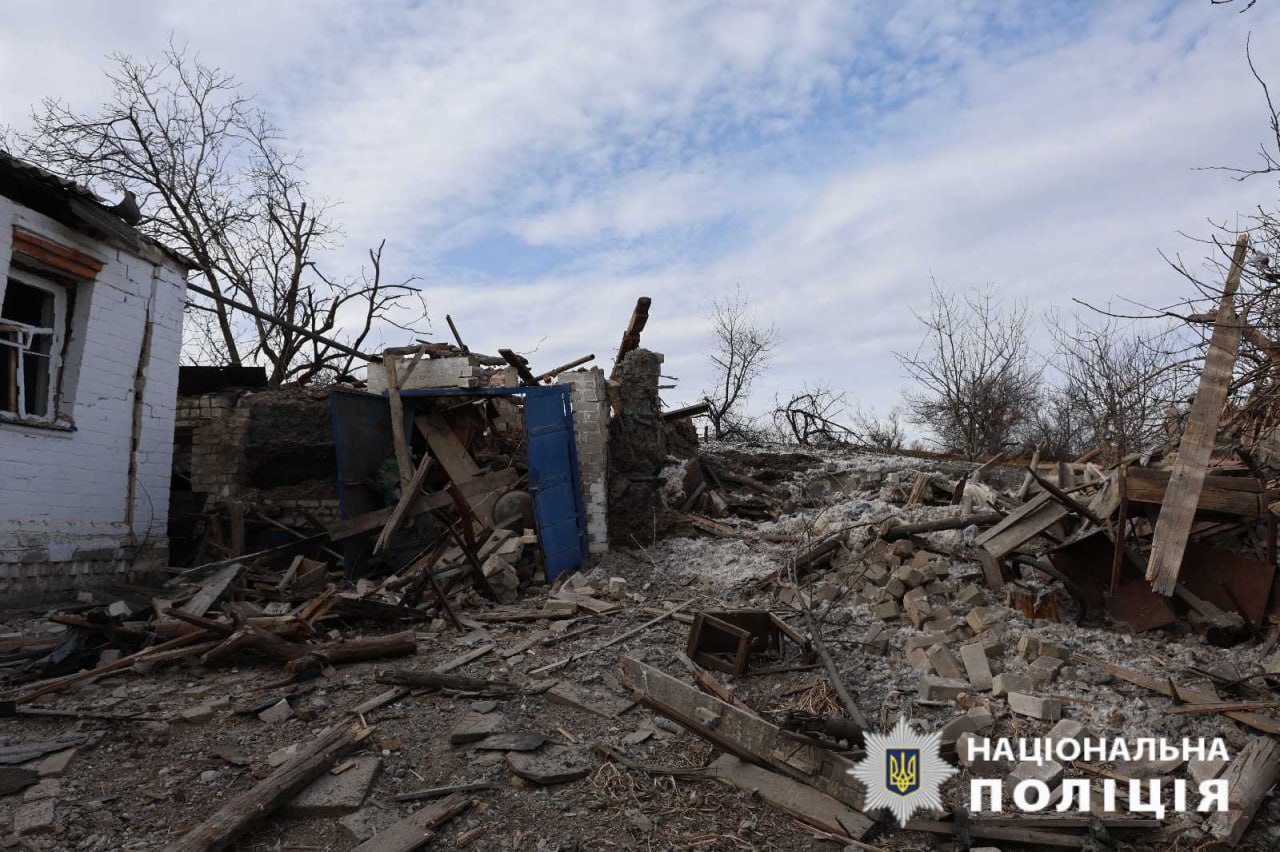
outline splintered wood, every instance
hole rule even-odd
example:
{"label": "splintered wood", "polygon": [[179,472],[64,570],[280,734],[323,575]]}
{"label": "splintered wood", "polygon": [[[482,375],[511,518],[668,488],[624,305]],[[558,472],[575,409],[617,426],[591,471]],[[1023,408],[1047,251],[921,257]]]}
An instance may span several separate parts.
{"label": "splintered wood", "polygon": [[1146,576],[1154,591],[1167,596],[1172,595],[1178,580],[1184,554],[1217,433],[1219,420],[1225,402],[1241,339],[1241,327],[1233,307],[1234,297],[1239,284],[1248,245],[1247,235],[1241,235],[1237,240],[1229,272],[1220,302],[1199,385],[1178,450],[1155,530]]}

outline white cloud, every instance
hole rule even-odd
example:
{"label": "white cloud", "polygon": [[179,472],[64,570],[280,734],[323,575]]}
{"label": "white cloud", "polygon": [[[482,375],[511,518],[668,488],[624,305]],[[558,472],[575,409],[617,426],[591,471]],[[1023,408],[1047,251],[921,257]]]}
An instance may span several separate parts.
{"label": "white cloud", "polygon": [[[388,275],[422,274],[439,333],[451,312],[475,348],[539,348],[534,365],[555,364],[593,349],[606,364],[637,295],[655,298],[646,343],[667,353],[666,372],[683,380],[670,402],[691,400],[706,379],[707,309],[712,298],[739,284],[786,341],[757,401],[816,379],[883,406],[895,400],[902,378],[890,351],[915,343],[910,308],[922,306],[932,274],[949,286],[994,284],[1038,308],[1117,293],[1158,302],[1180,291],[1156,249],[1185,247],[1177,235],[1275,198],[1275,183],[1237,183],[1194,167],[1248,161],[1266,130],[1261,99],[1244,66],[1244,35],[1252,27],[1256,46],[1278,42],[1280,11],[1265,3],[1243,16],[1202,3],[1071,4],[958,2],[844,3],[547,3],[292,4],[145,2],[116,9],[85,1],[53,20],[37,2],[19,3],[0,37],[0,120],[17,120],[25,105],[47,93],[89,103],[104,91],[95,70],[110,49],[154,54],[170,34],[242,76],[305,151],[313,187],[338,200],[354,263],[365,246],[386,235]],[[509,273],[483,256],[493,235],[557,256],[538,272]],[[1280,64],[1258,49],[1264,72],[1280,80]]]}

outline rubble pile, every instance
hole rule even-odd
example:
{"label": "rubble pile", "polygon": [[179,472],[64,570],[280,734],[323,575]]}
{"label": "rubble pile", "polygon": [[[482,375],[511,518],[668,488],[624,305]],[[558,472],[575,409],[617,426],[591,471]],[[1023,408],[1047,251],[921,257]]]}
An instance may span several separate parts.
{"label": "rubble pile", "polygon": [[[43,613],[10,613],[0,649],[8,717],[0,752],[0,820],[11,820],[11,845],[58,850],[297,848],[396,850],[435,846],[484,849],[1160,848],[1280,842],[1280,808],[1266,795],[1280,770],[1277,640],[1272,456],[1240,430],[1192,429],[1151,453],[1106,461],[1102,452],[1064,463],[994,458],[984,462],[828,448],[699,445],[687,421],[699,408],[662,412],[658,392],[661,356],[638,346],[649,303],[640,301],[609,380],[549,382],[585,360],[539,375],[515,352],[487,359],[458,344],[424,344],[387,353],[379,393],[346,386],[329,391],[339,517],[287,521],[253,503],[254,491],[206,495],[207,530],[185,563]],[[1236,789],[1227,812],[968,813],[971,779],[1038,780],[1060,802],[1066,782],[1230,778]],[[851,773],[869,740],[904,719],[941,737],[943,755],[960,770],[942,786],[942,808],[898,828]],[[1224,739],[1229,761],[1013,761],[975,746],[1004,738],[1107,739],[1131,737]],[[575,467],[569,427],[596,426]]]}

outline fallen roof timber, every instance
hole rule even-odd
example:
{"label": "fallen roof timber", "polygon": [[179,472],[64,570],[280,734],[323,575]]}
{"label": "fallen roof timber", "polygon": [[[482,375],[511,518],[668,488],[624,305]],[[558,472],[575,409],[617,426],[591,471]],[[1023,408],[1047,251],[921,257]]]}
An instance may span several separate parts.
{"label": "fallen roof timber", "polygon": [[[1249,518],[1257,518],[1262,516],[1266,506],[1265,496],[1258,481],[1250,478],[1221,476],[1206,476],[1198,499],[1197,511],[1222,513]],[[1171,475],[1171,471],[1133,467],[1127,470],[1126,481],[1128,499],[1133,502],[1159,504],[1164,502]]]}
{"label": "fallen roof timber", "polygon": [[1154,591],[1167,596],[1173,594],[1215,441],[1241,339],[1241,328],[1233,308],[1233,299],[1239,283],[1248,245],[1248,236],[1242,234],[1237,240],[1196,395],[1192,404],[1155,530],[1146,575]]}

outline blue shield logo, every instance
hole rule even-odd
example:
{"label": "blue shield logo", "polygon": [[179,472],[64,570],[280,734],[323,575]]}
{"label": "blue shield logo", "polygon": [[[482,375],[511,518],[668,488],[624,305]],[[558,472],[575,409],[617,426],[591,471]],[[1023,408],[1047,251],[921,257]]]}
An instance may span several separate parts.
{"label": "blue shield logo", "polygon": [[886,749],[886,772],[885,783],[888,790],[901,796],[906,796],[920,788],[919,770],[920,762],[920,749]]}

